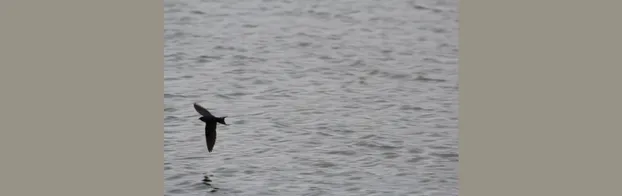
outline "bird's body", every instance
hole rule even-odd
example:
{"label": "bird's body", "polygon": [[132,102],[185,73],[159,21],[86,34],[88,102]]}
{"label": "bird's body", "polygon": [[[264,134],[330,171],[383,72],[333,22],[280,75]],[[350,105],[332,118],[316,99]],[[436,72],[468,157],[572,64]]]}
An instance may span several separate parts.
{"label": "bird's body", "polygon": [[212,151],[216,140],[216,138],[217,132],[216,134],[217,123],[224,124],[222,125],[227,125],[225,121],[226,116],[220,117],[216,117],[212,115],[209,111],[196,103],[194,103],[194,107],[197,112],[202,115],[199,119],[201,121],[206,123],[205,132],[206,138],[206,142],[208,150],[210,153]]}

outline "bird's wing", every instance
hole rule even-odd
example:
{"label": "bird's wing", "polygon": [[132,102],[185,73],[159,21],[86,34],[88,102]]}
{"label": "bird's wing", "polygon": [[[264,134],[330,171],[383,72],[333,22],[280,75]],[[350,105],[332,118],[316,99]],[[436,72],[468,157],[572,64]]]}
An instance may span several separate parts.
{"label": "bird's wing", "polygon": [[212,151],[216,140],[216,131],[217,123],[214,121],[215,122],[207,123],[205,128],[206,142],[209,153],[210,152]]}
{"label": "bird's wing", "polygon": [[210,117],[214,116],[208,111],[208,110],[201,106],[196,103],[194,103],[194,107],[197,112],[203,116]]}

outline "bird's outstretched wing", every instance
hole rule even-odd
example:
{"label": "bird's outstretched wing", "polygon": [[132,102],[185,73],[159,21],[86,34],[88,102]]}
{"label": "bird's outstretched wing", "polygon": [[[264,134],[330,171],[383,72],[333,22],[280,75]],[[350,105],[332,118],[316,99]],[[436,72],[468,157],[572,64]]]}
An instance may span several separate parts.
{"label": "bird's outstretched wing", "polygon": [[194,107],[197,112],[203,116],[209,117],[213,117],[213,116],[208,110],[201,106],[196,103],[194,103]]}
{"label": "bird's outstretched wing", "polygon": [[216,138],[217,133],[216,132],[217,123],[215,121],[213,122],[207,123],[205,129],[206,142],[209,153],[210,152],[212,151],[215,144]]}

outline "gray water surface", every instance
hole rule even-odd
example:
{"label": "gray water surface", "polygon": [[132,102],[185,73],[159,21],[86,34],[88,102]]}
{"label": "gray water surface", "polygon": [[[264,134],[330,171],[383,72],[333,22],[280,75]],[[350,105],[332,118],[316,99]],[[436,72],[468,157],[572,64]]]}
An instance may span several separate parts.
{"label": "gray water surface", "polygon": [[[457,141],[458,91],[457,0],[390,0],[386,1],[362,0],[271,1],[267,0],[165,0],[164,133],[164,162],[165,195],[337,195],[341,196],[378,195],[458,195],[458,160]],[[219,126],[216,144],[212,153],[207,152],[204,136],[204,128],[192,106],[196,101],[218,116],[229,116],[226,120],[231,126]],[[212,184],[220,189],[212,194],[201,181],[205,172],[211,175]]]}

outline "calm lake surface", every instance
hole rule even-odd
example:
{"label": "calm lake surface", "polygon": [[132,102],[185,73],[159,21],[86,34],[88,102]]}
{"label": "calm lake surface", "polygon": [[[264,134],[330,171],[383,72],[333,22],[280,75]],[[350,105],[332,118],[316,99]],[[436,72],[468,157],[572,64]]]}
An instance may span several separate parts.
{"label": "calm lake surface", "polygon": [[[391,0],[385,1],[363,0],[272,1],[266,0],[165,0],[164,99],[164,159],[165,195],[267,195],[336,195],[341,196],[388,195],[457,196],[458,192],[458,41],[458,0]],[[218,137],[212,154],[207,152],[203,124],[191,105],[196,101],[218,116],[229,116],[226,120],[231,126],[218,126]],[[202,183],[203,173],[208,173],[218,191],[212,192]]]}

